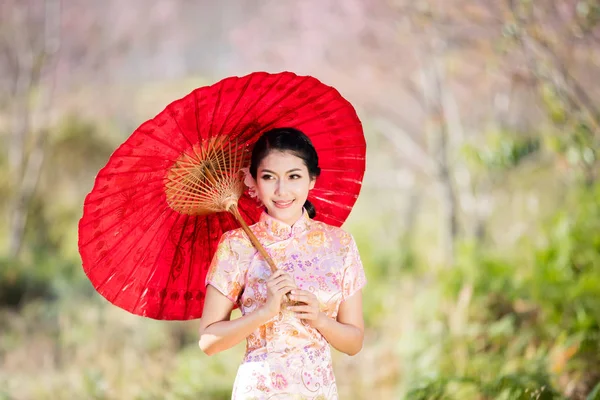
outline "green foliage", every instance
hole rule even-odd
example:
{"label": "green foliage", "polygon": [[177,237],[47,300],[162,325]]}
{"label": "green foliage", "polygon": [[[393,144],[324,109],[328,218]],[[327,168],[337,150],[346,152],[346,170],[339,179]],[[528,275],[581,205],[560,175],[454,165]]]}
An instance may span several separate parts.
{"label": "green foliage", "polygon": [[587,168],[592,167],[598,162],[598,150],[600,147],[600,141],[586,124],[578,123],[571,128],[572,134],[568,135],[564,135],[562,131],[552,135],[548,135],[545,140],[547,148],[553,152],[563,157],[570,166]]}
{"label": "green foliage", "polygon": [[488,173],[492,173],[504,172],[518,166],[528,158],[540,150],[540,141],[539,137],[529,137],[506,131],[491,132],[487,137],[485,145],[481,146],[477,146],[469,144],[464,145],[462,151],[462,155],[476,168],[485,170]]}
{"label": "green foliage", "polygon": [[[77,247],[77,224],[81,214],[83,199],[88,188],[78,183],[81,180],[91,181],[95,173],[107,160],[114,147],[104,137],[95,123],[74,115],[68,115],[50,130],[50,139],[39,185],[29,207],[23,250],[19,259],[0,259],[0,304],[15,307],[31,299],[38,298],[51,299],[60,296],[69,296],[75,291],[91,294],[89,283],[81,273],[80,259]],[[1,211],[5,213],[6,203],[0,202]],[[0,192],[3,192],[2,183],[4,178],[0,175]],[[0,161],[0,169],[4,165],[2,157]],[[6,236],[6,232],[1,232],[0,237]]]}
{"label": "green foliage", "polygon": [[17,260],[8,258],[0,259],[0,307],[19,307],[29,301],[39,298],[49,299],[55,297],[55,294],[51,282],[51,277],[39,272],[30,266],[26,266]]}
{"label": "green foliage", "polygon": [[545,313],[548,322],[564,328],[569,327],[569,333],[592,330],[600,332],[600,185],[590,190],[586,190],[571,200],[570,206],[564,211],[559,211],[549,229],[546,245],[536,253],[535,266],[529,277],[533,300],[546,303]]}
{"label": "green foliage", "polygon": [[[363,362],[380,357],[403,367],[389,374],[386,384],[409,399],[561,399],[567,382],[592,399],[600,393],[599,375],[600,355],[600,188],[591,184],[581,189],[577,183],[569,188],[568,201],[548,222],[539,226],[539,235],[526,238],[508,252],[500,252],[486,244],[462,241],[457,244],[456,266],[448,269],[434,269],[428,255],[435,250],[434,228],[427,226],[421,238],[394,237],[395,214],[374,219],[372,203],[364,222],[348,229],[355,234],[369,281],[363,296],[367,334],[374,342],[365,343]],[[32,202],[23,259],[0,261],[0,304],[19,308],[26,330],[4,323],[0,355],[36,343],[51,342],[55,373],[72,365],[67,378],[77,382],[75,388],[55,383],[56,387],[38,389],[40,399],[52,394],[100,399],[120,397],[141,399],[178,398],[228,398],[243,348],[211,358],[203,356],[194,344],[198,329],[191,323],[184,334],[164,323],[152,323],[120,314],[97,295],[81,271],[77,245],[77,224],[83,200],[98,169],[104,165],[113,147],[94,123],[70,116],[53,133],[48,161],[38,193]],[[464,147],[464,154],[477,168],[478,177],[492,180],[520,169],[526,162],[537,161],[541,146],[574,161],[573,166],[591,168],[597,160],[597,143],[585,124],[575,124],[560,103],[555,105],[556,121],[569,128],[569,134],[532,137],[502,130],[488,135],[485,145]],[[359,380],[368,367],[357,367],[353,375],[339,378],[339,382]],[[0,390],[0,398],[14,394],[13,387]],[[375,353],[372,348],[385,348],[384,356]],[[34,313],[29,309],[38,303],[44,304]],[[88,343],[90,338],[100,338],[97,344]],[[130,383],[120,377],[133,375]],[[376,398],[370,393],[358,398]],[[84,307],[73,307],[72,299]]]}
{"label": "green foliage", "polygon": [[[598,136],[596,126],[587,114],[581,110],[575,112],[571,110],[570,99],[556,87],[554,83],[545,82],[540,85],[541,100],[547,115],[554,124],[544,138],[546,149],[557,156],[557,162],[565,164],[579,172],[579,179],[589,185],[594,183],[597,179],[595,172],[599,167],[599,160],[598,149],[600,149],[600,136]],[[579,2],[582,4],[587,2]]]}
{"label": "green foliage", "polygon": [[52,131],[48,162],[58,174],[51,177],[57,177],[74,174],[73,178],[79,178],[79,174],[94,173],[107,162],[108,158],[116,147],[95,121],[85,119],[75,114],[71,114],[64,117]]}
{"label": "green foliage", "polygon": [[171,398],[176,399],[205,399],[226,400],[231,398],[232,383],[235,377],[232,373],[236,370],[238,361],[231,358],[224,358],[214,357],[210,359],[199,355],[199,351],[197,346],[190,346],[182,351],[178,356],[177,368],[169,379],[169,385],[173,388]]}
{"label": "green foliage", "polygon": [[562,96],[558,92],[555,86],[551,85],[548,83],[542,83],[539,88],[540,94],[540,98],[550,119],[553,123],[562,125],[568,122],[569,117],[567,107]]}
{"label": "green foliage", "polygon": [[[456,367],[456,357],[451,368],[444,368],[443,358],[436,361],[441,367],[439,377],[411,390],[411,398],[443,398],[458,385],[475,387],[479,394],[492,398],[530,398],[531,390],[546,387],[546,393],[539,398],[557,398],[557,376],[568,376],[579,381],[587,391],[591,391],[590,383],[600,379],[600,299],[600,185],[575,192],[563,210],[557,212],[544,227],[541,244],[534,247],[530,240],[524,240],[514,253],[504,255],[464,242],[459,248],[457,265],[452,269],[440,272],[439,281],[443,283],[443,292],[449,302],[463,295],[466,287],[472,290],[464,326],[459,331],[448,329],[442,343],[443,349],[461,349],[469,361],[463,371],[466,377],[458,380],[450,375]],[[489,377],[501,376],[506,387],[494,386]],[[544,366],[534,371],[522,371],[526,366],[538,364]],[[509,391],[499,397],[490,395],[491,389]],[[518,376],[528,380],[526,386],[523,381],[508,378]],[[554,373],[546,377],[547,371]]]}
{"label": "green foliage", "polygon": [[600,400],[600,381],[598,381],[598,383],[589,395],[588,394],[587,400]]}
{"label": "green foliage", "polygon": [[576,2],[576,12],[578,20],[579,26],[583,31],[592,31],[600,22],[600,5],[597,1],[593,0],[581,0]]}
{"label": "green foliage", "polygon": [[463,399],[468,392],[469,398],[477,396],[485,399],[506,400],[528,400],[532,399],[547,400],[563,399],[564,397],[552,388],[548,376],[543,373],[532,373],[524,372],[498,376],[488,381],[484,381],[478,378],[445,378],[426,382],[411,389],[406,396],[407,400],[457,399]]}

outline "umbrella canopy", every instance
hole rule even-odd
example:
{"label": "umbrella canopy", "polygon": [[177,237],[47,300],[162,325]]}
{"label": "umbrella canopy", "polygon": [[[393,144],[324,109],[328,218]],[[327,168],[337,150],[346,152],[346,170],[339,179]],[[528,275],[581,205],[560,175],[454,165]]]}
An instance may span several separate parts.
{"label": "umbrella canopy", "polygon": [[[307,133],[318,152],[321,174],[309,196],[317,211],[316,219],[340,227],[349,214],[359,194],[364,173],[366,147],[361,124],[352,105],[334,89],[309,76],[298,76],[289,72],[274,74],[259,72],[242,77],[230,77],[210,86],[198,88],[186,96],[171,103],[155,117],[143,123],[113,154],[98,174],[92,191],[86,197],[79,227],[79,246],[84,271],[98,292],[112,303],[134,314],[156,319],[183,320],[201,317],[205,292],[205,276],[222,233],[240,226],[228,212],[193,213],[181,198],[173,195],[182,166],[196,163],[195,168],[204,168],[201,164],[211,151],[235,148],[247,153],[263,132],[276,127],[293,127]],[[238,210],[249,225],[257,221],[263,209],[241,186]],[[243,167],[248,167],[249,157],[235,159]]]}

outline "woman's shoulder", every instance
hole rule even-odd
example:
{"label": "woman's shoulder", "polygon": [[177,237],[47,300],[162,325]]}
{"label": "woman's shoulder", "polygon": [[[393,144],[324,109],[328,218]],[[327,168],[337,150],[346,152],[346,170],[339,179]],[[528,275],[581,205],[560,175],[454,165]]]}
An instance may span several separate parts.
{"label": "woman's shoulder", "polygon": [[341,227],[336,226],[320,221],[313,220],[311,226],[311,232],[323,232],[330,237],[335,238],[339,240],[344,243],[348,243],[354,240],[352,235]]}
{"label": "woman's shoulder", "polygon": [[241,227],[224,232],[221,238],[221,242],[228,242],[232,246],[242,246],[244,247],[249,246],[253,246],[248,236]]}

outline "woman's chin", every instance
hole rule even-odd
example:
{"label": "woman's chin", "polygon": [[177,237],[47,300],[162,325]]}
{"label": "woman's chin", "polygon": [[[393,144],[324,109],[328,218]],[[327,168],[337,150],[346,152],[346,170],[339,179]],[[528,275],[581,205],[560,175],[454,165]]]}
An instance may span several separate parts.
{"label": "woman's chin", "polygon": [[298,207],[295,201],[289,206],[285,207],[279,207],[275,204],[272,204],[271,207],[267,207],[269,215],[277,219],[290,225],[297,221],[302,215],[302,207]]}

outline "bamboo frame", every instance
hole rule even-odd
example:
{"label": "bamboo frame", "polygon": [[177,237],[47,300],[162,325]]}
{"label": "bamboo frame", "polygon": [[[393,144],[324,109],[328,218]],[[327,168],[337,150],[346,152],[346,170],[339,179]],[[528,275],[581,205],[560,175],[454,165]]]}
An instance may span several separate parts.
{"label": "bamboo frame", "polygon": [[272,272],[277,270],[275,263],[250,229],[240,213],[238,207],[238,201],[245,189],[241,169],[247,165],[248,151],[236,141],[224,136],[219,136],[204,141],[192,147],[190,151],[183,153],[168,172],[165,190],[167,202],[171,208],[184,214],[201,216],[219,212],[230,212],[238,222],[255,247],[267,262]]}

